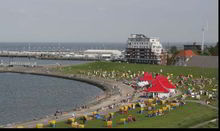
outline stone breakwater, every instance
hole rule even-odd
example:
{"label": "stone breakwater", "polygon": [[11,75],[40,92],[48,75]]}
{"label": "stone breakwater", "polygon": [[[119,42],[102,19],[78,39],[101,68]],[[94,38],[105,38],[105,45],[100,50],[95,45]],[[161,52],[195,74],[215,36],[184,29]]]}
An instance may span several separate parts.
{"label": "stone breakwater", "polygon": [[68,112],[62,115],[58,118],[54,118],[54,116],[51,116],[37,120],[26,122],[19,123],[15,123],[11,125],[3,126],[6,127],[16,127],[16,125],[23,125],[28,128],[29,127],[31,128],[36,126],[36,124],[41,122],[43,121],[47,121],[52,119],[56,119],[58,121],[64,120],[72,116],[73,111],[77,115],[75,116],[80,116],[84,114],[85,113],[90,114],[94,111],[100,110],[111,105],[118,103],[120,103],[122,100],[127,99],[127,94],[133,94],[134,89],[128,87],[120,82],[115,81],[113,80],[109,80],[101,78],[90,77],[82,75],[76,74],[64,74],[60,72],[51,69],[54,67],[45,66],[43,67],[33,67],[35,68],[29,67],[0,67],[0,73],[2,72],[23,73],[28,74],[41,75],[55,77],[59,78],[68,79],[84,82],[94,85],[100,88],[104,91],[104,95],[94,100],[91,100],[86,106],[88,107],[85,109],[77,109],[71,110]]}

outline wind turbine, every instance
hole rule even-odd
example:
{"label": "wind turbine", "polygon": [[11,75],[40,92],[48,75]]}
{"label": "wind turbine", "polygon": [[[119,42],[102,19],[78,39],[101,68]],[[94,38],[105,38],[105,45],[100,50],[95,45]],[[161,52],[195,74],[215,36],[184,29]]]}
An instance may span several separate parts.
{"label": "wind turbine", "polygon": [[206,23],[206,27],[202,27],[202,35],[203,33],[202,41],[202,45],[201,50],[202,48],[202,54],[204,50],[204,43],[205,39],[204,41],[205,37],[205,31],[208,31],[208,20]]}

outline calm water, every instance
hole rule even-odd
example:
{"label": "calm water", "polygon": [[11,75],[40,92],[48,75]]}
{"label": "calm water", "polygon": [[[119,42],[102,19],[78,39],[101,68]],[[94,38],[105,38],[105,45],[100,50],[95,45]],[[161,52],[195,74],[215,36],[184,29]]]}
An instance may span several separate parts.
{"label": "calm water", "polygon": [[57,109],[59,109],[62,111],[67,111],[72,109],[77,106],[84,104],[90,100],[96,98],[94,97],[104,92],[95,86],[80,82],[76,81],[58,78],[43,76],[31,75],[27,74],[7,73],[0,73],[0,125],[16,122],[31,120],[35,118],[40,118],[45,116],[54,114]]}
{"label": "calm water", "polygon": [[36,62],[38,66],[39,65],[54,65],[58,64],[58,63],[62,65],[77,64],[81,64],[90,62],[92,61],[85,61],[69,60],[46,60],[31,58],[30,59],[25,57],[12,57],[14,58],[6,57],[0,57],[0,63],[8,64],[10,61],[13,62],[11,61],[16,62]]}
{"label": "calm water", "polygon": [[[25,42],[27,43],[17,43],[19,42],[13,43],[6,43],[0,42],[0,51],[3,50],[11,50],[22,51],[26,50],[37,51],[52,51],[63,50],[61,51],[73,50],[71,51],[78,50],[95,49],[120,49],[124,50],[126,46],[126,41],[125,39],[125,43],[57,43],[53,42],[36,43],[30,42],[32,43]],[[29,47],[30,44],[30,49]]]}

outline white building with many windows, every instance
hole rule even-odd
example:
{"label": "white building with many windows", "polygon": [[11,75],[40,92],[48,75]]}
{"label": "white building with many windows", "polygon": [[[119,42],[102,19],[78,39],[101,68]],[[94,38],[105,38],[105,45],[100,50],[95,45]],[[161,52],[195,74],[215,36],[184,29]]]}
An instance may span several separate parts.
{"label": "white building with many windows", "polygon": [[160,64],[161,62],[162,44],[161,46],[159,38],[149,38],[142,34],[131,34],[127,41],[126,55],[125,56],[128,62],[143,63],[156,64]]}

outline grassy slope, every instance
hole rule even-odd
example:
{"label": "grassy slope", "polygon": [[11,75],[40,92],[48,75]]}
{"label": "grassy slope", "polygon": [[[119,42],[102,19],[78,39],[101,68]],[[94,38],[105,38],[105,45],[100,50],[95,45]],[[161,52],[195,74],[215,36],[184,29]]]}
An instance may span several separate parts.
{"label": "grassy slope", "polygon": [[[61,68],[60,70],[63,72],[68,73],[78,73],[81,71],[86,72],[90,71],[91,72],[95,70],[110,71],[114,70],[117,72],[126,72],[129,70],[132,72],[144,71],[160,73],[159,72],[160,69],[164,69],[162,74],[171,73],[175,76],[182,74],[184,75],[193,74],[194,77],[200,77],[200,74],[201,75],[207,78],[211,78],[216,77],[214,78],[218,79],[218,69],[210,68],[187,67],[173,66],[148,65],[144,64],[130,64],[124,63],[102,62],[94,62],[92,63],[83,64],[79,65],[75,65],[70,67]],[[127,124],[126,127],[147,127],[151,128],[156,127],[188,127],[204,121],[209,120],[212,118],[216,117],[216,111],[214,111],[206,107],[193,103],[188,103],[190,104],[183,106],[181,110],[175,110],[169,113],[169,115],[161,116],[153,118],[148,118],[141,115],[138,116],[135,111],[130,112],[139,119],[136,123]],[[92,120],[94,121],[89,121],[85,126],[90,128],[93,127],[104,127],[104,122],[99,120]],[[124,127],[124,125],[118,125],[114,124],[117,121],[122,117],[124,116],[120,115],[113,120],[113,125],[115,127]],[[68,126],[65,122],[62,122],[58,123],[57,127],[68,127]]]}
{"label": "grassy slope", "polygon": [[211,122],[202,126],[198,127],[199,128],[218,128],[218,121],[214,122]]}
{"label": "grassy slope", "polygon": [[[163,116],[159,116],[151,118],[146,117],[142,114],[138,114],[137,112],[139,108],[135,110],[129,111],[129,114],[136,116],[137,121],[132,123],[129,123],[124,126],[123,124],[119,124],[118,122],[121,118],[125,118],[129,115],[122,115],[118,113],[116,113],[115,117],[113,120],[113,127],[121,128],[125,127],[136,128],[186,128],[191,126],[217,117],[217,111],[205,106],[199,104],[193,103],[187,103],[187,104],[183,106],[169,112]],[[102,120],[91,120],[84,126],[87,128],[101,128],[105,127],[105,122]],[[57,123],[57,128],[60,128],[71,127],[71,126],[67,124],[64,121],[62,122]],[[81,124],[81,121],[77,121],[80,122]]]}
{"label": "grassy slope", "polygon": [[208,68],[190,67],[172,66],[153,65],[145,64],[131,64],[125,63],[107,62],[95,62],[91,63],[83,64],[79,65],[75,65],[70,67],[66,67],[61,70],[67,73],[77,73],[80,71],[92,71],[96,70],[111,71],[113,70],[121,72],[125,72],[129,70],[132,72],[144,71],[160,73],[159,72],[161,68],[163,71],[163,73],[161,74],[171,73],[175,76],[182,74],[184,75],[193,74],[194,77],[200,77],[200,75],[204,76],[208,78],[214,78],[212,77],[218,78],[218,69],[212,68]]}

